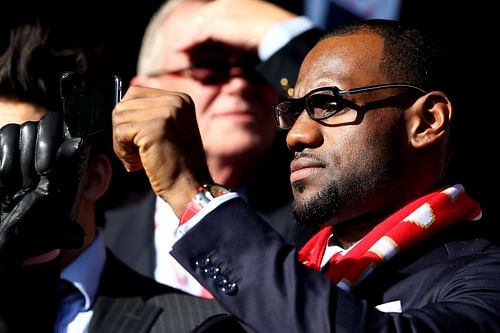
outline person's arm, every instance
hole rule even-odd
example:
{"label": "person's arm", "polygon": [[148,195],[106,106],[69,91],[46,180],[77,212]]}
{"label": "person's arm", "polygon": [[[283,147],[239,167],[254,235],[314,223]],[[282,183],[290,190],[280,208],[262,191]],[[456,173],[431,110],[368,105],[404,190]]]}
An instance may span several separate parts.
{"label": "person's arm", "polygon": [[171,92],[152,88],[137,86],[131,86],[120,102],[116,105],[112,115],[113,131],[113,147],[116,154],[123,164],[126,170],[130,172],[143,169],[148,177],[153,190],[156,194],[168,203],[179,219],[188,204],[198,191],[199,186],[206,182],[211,182],[211,178],[208,168],[194,109],[194,104],[189,96],[183,93]]}
{"label": "person's arm", "polygon": [[[443,248],[439,248],[441,258],[434,253],[422,270],[406,271],[406,278],[399,272],[388,273],[381,283],[375,283],[366,287],[374,293],[386,293],[384,283],[393,283],[387,294],[402,296],[403,313],[384,313],[374,307],[396,299],[381,300],[375,304],[337,288],[321,273],[306,268],[297,261],[296,250],[286,243],[241,200],[232,200],[215,209],[173,246],[172,255],[233,315],[238,318],[244,327],[252,332],[415,332],[495,332],[499,330],[500,288],[496,280],[500,270],[500,252],[485,249],[460,258],[452,255],[448,258]],[[467,243],[472,248],[480,249],[479,243]],[[460,255],[464,250],[457,249]],[[396,278],[401,280],[395,283]]]}
{"label": "person's arm", "polygon": [[187,52],[199,45],[209,41],[217,41],[247,52],[258,54],[262,63],[258,65],[257,69],[282,95],[287,96],[289,89],[294,87],[300,65],[305,55],[316,43],[325,32],[315,27],[311,21],[305,17],[297,15],[269,2],[257,0],[216,0],[205,5],[193,14],[193,24],[180,32],[174,47],[179,50]]}
{"label": "person's arm", "polygon": [[38,122],[29,122],[22,124],[8,124],[0,129],[0,299],[0,327],[6,332],[26,332],[30,331],[51,332],[57,311],[60,267],[59,249],[80,247],[83,242],[84,235],[80,226],[73,219],[71,214],[80,181],[82,142],[80,138],[69,138],[64,135],[64,128],[61,114],[50,113]]}
{"label": "person's arm", "polygon": [[294,19],[297,15],[271,3],[266,1],[254,0],[217,0],[208,3],[193,13],[193,24],[188,28],[179,31],[178,38],[173,46],[176,50],[183,51],[188,51],[193,48],[208,41],[214,41],[229,45],[238,49],[250,52],[256,53],[266,34],[279,24]]}

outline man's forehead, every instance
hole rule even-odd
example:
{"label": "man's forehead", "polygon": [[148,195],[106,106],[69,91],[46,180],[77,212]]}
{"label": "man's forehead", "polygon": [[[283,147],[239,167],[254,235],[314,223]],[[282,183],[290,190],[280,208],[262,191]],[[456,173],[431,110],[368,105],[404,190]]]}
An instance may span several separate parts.
{"label": "man's forehead", "polygon": [[299,76],[297,82],[297,88],[300,90],[301,85],[305,85],[307,90],[323,86],[333,85],[337,85],[341,88],[347,89],[359,84],[368,84],[381,79],[380,64],[383,58],[383,41],[378,35],[362,33],[357,33],[352,35],[336,37],[330,37],[319,42],[308,54],[305,58],[300,70]]}
{"label": "man's forehead", "polygon": [[384,41],[380,36],[373,33],[365,32],[359,32],[351,35],[330,37],[322,40],[313,48],[304,61],[326,65],[329,63],[342,63],[348,65],[352,63],[364,67],[363,64],[372,65],[378,65],[382,58],[384,47]]}
{"label": "man's forehead", "polygon": [[196,23],[197,10],[204,5],[204,1],[186,1],[184,0],[173,4],[174,8],[170,8],[170,11],[162,19],[160,31],[164,39],[170,42],[174,41],[178,38],[179,32],[186,28]]}

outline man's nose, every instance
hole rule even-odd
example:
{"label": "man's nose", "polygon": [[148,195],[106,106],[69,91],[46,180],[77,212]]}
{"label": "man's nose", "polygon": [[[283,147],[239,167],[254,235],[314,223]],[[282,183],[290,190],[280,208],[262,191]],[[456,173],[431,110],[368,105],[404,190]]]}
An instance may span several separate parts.
{"label": "man's nose", "polygon": [[315,121],[308,116],[307,112],[303,111],[298,117],[293,125],[288,132],[286,139],[287,145],[290,150],[295,152],[300,151],[306,148],[312,148],[320,146],[323,142],[323,138],[321,130],[321,124]]}

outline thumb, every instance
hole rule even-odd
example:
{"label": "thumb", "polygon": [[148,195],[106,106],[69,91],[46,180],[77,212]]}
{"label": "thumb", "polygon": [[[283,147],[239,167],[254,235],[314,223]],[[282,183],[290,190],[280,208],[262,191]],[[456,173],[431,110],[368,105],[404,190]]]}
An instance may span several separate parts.
{"label": "thumb", "polygon": [[90,144],[85,140],[81,138],[73,138],[65,141],[59,148],[57,154],[57,160],[56,169],[54,173],[59,180],[60,191],[63,195],[61,197],[63,207],[70,210],[70,217],[75,219],[79,200],[81,188],[84,179],[84,175],[90,153]]}

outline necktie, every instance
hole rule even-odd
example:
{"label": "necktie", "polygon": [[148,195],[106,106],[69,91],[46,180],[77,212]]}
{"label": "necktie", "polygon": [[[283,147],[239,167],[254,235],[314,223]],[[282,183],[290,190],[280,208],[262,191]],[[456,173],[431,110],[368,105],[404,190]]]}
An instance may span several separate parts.
{"label": "necktie", "polygon": [[65,280],[61,280],[60,297],[58,316],[56,321],[55,330],[56,333],[61,333],[66,332],[69,324],[74,320],[76,316],[84,307],[85,301],[83,296],[81,292],[69,281]]}

